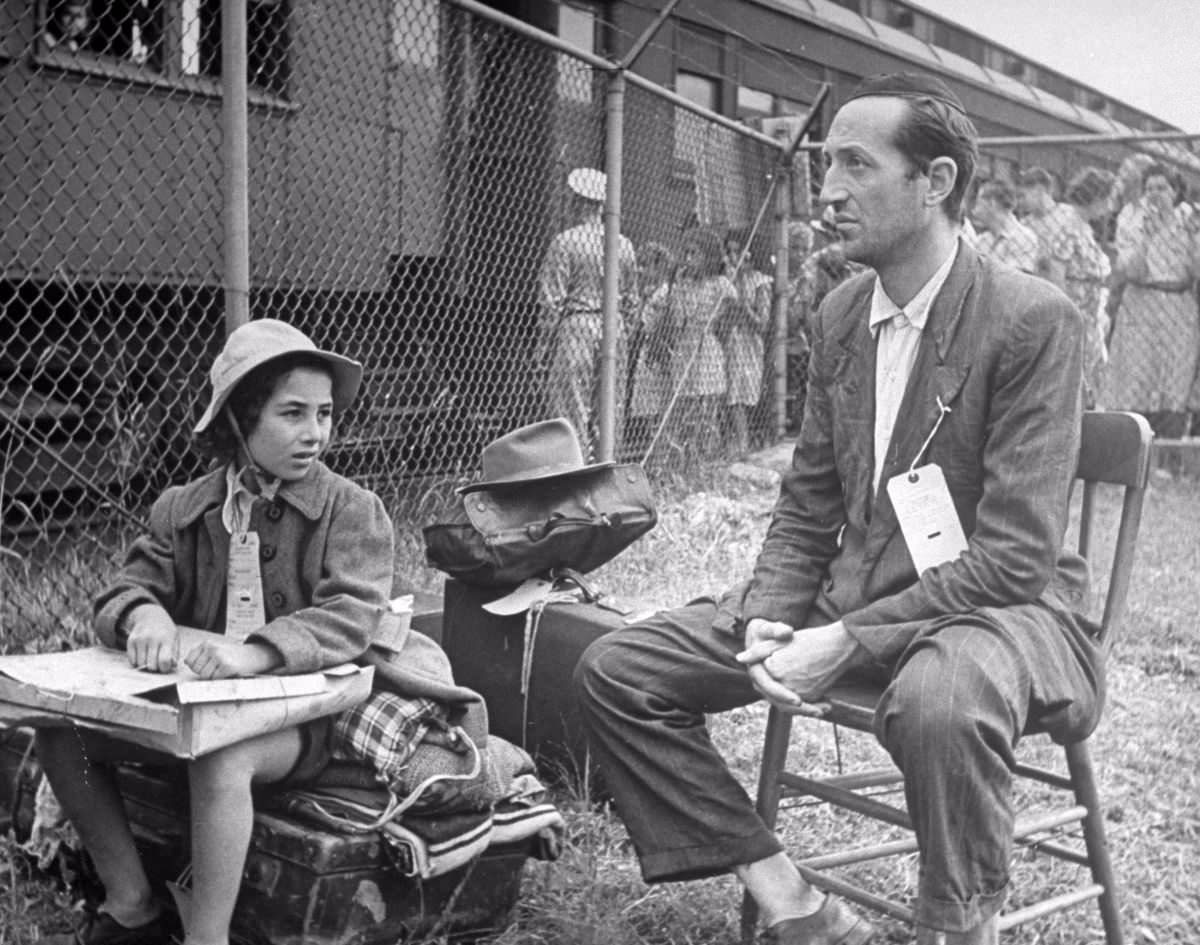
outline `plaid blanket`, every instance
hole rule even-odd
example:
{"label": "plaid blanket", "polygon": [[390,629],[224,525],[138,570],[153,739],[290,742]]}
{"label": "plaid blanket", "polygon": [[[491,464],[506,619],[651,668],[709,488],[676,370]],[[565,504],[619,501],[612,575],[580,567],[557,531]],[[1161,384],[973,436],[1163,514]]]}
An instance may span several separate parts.
{"label": "plaid blanket", "polygon": [[362,703],[339,714],[334,720],[331,751],[335,760],[367,763],[373,767],[382,783],[390,785],[399,780],[416,747],[425,737],[433,720],[445,721],[446,710],[430,698],[408,698],[384,691],[377,691]]}
{"label": "plaid blanket", "polygon": [[474,741],[463,728],[447,722],[448,710],[441,702],[426,698],[404,697],[388,691],[377,691],[361,704],[335,717],[331,749],[334,760],[364,764],[374,772],[377,783],[386,786],[393,800],[386,813],[390,819],[407,810],[444,813],[489,809],[499,796],[485,744]]}

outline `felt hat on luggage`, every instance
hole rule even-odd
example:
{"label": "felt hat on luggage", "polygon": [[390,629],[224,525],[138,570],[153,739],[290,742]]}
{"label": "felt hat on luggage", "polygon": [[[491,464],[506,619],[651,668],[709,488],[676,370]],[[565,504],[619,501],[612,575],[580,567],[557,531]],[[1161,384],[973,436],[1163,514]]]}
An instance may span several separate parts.
{"label": "felt hat on luggage", "polygon": [[457,491],[462,494],[488,488],[555,479],[614,466],[612,461],[586,464],[575,428],[567,419],[560,417],[527,425],[499,437],[483,448],[481,455],[482,477],[479,481],[460,487]]}
{"label": "felt hat on luggage", "polygon": [[228,337],[210,370],[212,392],[210,402],[194,430],[198,434],[206,430],[220,412],[237,384],[256,368],[276,358],[295,353],[308,354],[326,363],[332,375],[332,395],[335,412],[343,410],[353,402],[362,378],[362,365],[355,360],[318,348],[311,339],[297,328],[278,320],[269,318],[251,321],[236,328]]}

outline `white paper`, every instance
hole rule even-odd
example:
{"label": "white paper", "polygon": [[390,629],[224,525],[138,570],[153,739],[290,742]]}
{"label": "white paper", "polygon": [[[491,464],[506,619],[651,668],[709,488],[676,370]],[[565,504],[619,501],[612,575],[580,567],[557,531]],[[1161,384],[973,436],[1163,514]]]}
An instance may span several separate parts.
{"label": "white paper", "polygon": [[[173,673],[159,673],[133,668],[125,652],[102,646],[96,646],[68,652],[0,656],[0,674],[50,693],[59,693],[66,697],[76,694],[118,699],[145,697],[154,692],[174,688],[181,704],[283,697],[323,692],[328,686],[323,672],[295,675],[268,675],[217,680],[203,680],[181,663]],[[204,641],[231,643],[225,636],[180,626],[180,658],[185,657],[191,648]]]}

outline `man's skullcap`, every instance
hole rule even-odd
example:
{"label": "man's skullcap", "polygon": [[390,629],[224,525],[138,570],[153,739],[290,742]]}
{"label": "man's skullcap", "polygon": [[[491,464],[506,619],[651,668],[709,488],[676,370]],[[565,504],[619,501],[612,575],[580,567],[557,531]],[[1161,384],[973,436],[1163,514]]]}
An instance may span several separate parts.
{"label": "man's skullcap", "polygon": [[928,98],[942,102],[964,113],[965,109],[960,100],[942,80],[930,75],[915,73],[890,73],[871,76],[863,79],[846,100],[846,102],[870,96],[883,96],[915,99]]}

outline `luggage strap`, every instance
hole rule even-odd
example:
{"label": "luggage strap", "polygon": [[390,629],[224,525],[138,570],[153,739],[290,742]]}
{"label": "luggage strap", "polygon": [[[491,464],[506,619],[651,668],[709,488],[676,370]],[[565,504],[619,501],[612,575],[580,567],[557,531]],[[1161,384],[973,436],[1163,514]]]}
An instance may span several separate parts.
{"label": "luggage strap", "polygon": [[521,747],[527,750],[527,734],[530,684],[537,636],[543,611],[549,603],[598,603],[603,595],[583,575],[571,568],[561,567],[550,571],[551,586],[547,593],[532,604],[526,612],[520,679],[520,690],[522,697]]}

